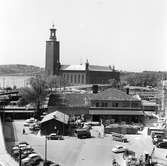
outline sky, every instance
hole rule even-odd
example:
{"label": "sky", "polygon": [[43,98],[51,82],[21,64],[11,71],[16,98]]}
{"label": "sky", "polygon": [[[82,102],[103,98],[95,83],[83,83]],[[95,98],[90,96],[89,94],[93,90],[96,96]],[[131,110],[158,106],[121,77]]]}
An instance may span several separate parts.
{"label": "sky", "polygon": [[85,63],[87,59],[93,65],[115,66],[116,70],[131,71],[141,71],[146,70],[163,71],[167,71],[167,0],[0,0],[0,65],[7,64],[22,64],[33,65],[41,67],[45,67],[45,50],[46,42],[49,38],[49,30],[53,23],[57,30],[57,38],[60,43],[60,59],[62,64],[78,64]]}

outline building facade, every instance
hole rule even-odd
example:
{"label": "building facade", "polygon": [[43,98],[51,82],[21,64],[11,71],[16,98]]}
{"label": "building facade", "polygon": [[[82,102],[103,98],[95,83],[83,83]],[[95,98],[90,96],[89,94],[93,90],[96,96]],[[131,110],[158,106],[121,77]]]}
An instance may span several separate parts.
{"label": "building facade", "polygon": [[78,65],[64,65],[60,63],[60,45],[58,40],[57,42],[56,34],[56,30],[53,25],[53,27],[50,30],[50,37],[48,41],[46,41],[46,59],[45,70],[48,75],[59,75],[63,77],[65,81],[72,85],[93,84],[104,84],[109,83],[109,80],[113,79],[119,82],[120,80],[120,73],[117,71],[116,71],[114,67],[108,66],[104,66],[90,65],[88,61],[84,64]]}
{"label": "building facade", "polygon": [[[52,105],[48,105],[48,110],[49,112],[53,112],[54,110],[58,110],[63,112],[69,115],[70,116],[78,116],[83,115],[88,119],[93,121],[108,120],[113,120],[113,118],[115,122],[119,122],[124,121],[128,123],[134,122],[138,123],[139,122],[143,122],[144,118],[144,114],[142,105],[141,100],[135,98],[119,90],[111,88],[108,89],[100,92],[96,94],[92,93],[86,93],[82,94],[70,93],[67,94],[63,93],[62,95],[64,98],[65,105],[63,107],[61,106],[55,106],[56,102],[55,101],[55,105],[52,101]],[[52,100],[54,99],[49,98]]]}

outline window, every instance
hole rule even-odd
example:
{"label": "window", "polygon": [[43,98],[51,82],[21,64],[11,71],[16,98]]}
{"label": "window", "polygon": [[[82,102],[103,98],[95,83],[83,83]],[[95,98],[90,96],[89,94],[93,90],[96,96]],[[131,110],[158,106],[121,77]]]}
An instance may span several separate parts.
{"label": "window", "polygon": [[84,79],[84,73],[82,76],[82,82],[84,85],[84,81],[85,77]]}
{"label": "window", "polygon": [[139,104],[137,103],[133,103],[132,102],[131,107],[139,107]]}
{"label": "window", "polygon": [[97,107],[99,107],[99,103],[97,101],[96,106]]}
{"label": "window", "polygon": [[102,102],[101,107],[107,107],[108,105],[108,103],[104,102]]}
{"label": "window", "polygon": [[105,105],[104,101],[103,103],[102,101],[101,107],[104,107]]}
{"label": "window", "polygon": [[78,82],[77,81],[77,75],[75,73],[74,78],[74,83]]}
{"label": "window", "polygon": [[112,106],[114,107],[118,107],[118,103],[113,103]]}
{"label": "window", "polygon": [[73,75],[71,75],[71,84],[73,81]]}
{"label": "window", "polygon": [[67,83],[69,80],[69,74],[67,74],[66,77]]}
{"label": "window", "polygon": [[108,107],[108,103],[104,103],[104,107]]}

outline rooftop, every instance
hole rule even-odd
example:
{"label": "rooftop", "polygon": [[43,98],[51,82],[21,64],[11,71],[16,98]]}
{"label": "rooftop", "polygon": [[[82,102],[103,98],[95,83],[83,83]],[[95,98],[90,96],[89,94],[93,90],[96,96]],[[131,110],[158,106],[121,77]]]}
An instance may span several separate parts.
{"label": "rooftop", "polygon": [[120,90],[111,88],[107,89],[103,91],[96,94],[94,94],[91,96],[91,100],[110,100],[121,101],[119,100],[123,101],[121,100],[128,101],[140,101],[140,100],[132,96],[128,95],[124,92]]}
{"label": "rooftop", "polygon": [[49,114],[45,115],[45,116],[40,123],[44,123],[50,120],[54,119],[58,121],[63,123],[68,124],[69,116],[68,115],[58,111],[54,111],[56,112],[53,112]]}
{"label": "rooftop", "polygon": [[[61,65],[61,70],[66,71],[85,71],[86,69],[85,64],[80,64],[82,65]],[[89,65],[88,68],[89,71],[102,71],[109,72],[113,72],[113,68],[112,70],[111,66],[103,66],[93,65]]]}

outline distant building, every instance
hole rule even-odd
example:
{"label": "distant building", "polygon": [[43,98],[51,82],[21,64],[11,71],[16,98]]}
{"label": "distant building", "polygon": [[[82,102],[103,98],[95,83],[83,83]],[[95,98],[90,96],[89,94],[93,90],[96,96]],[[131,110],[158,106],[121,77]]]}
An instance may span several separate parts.
{"label": "distant building", "polygon": [[145,100],[159,104],[160,100],[159,95],[159,90],[155,88],[149,87],[132,86],[131,86],[125,86],[124,89],[126,92],[127,93],[130,95],[134,96],[135,95],[140,95],[138,96],[142,99],[140,100]]}
{"label": "distant building", "polygon": [[50,30],[50,37],[48,41],[46,41],[46,59],[45,70],[48,75],[61,75],[64,79],[67,82],[72,85],[89,84],[104,84],[109,83],[109,80],[113,79],[119,82],[120,80],[120,73],[117,71],[116,71],[114,67],[108,66],[104,66],[90,65],[88,61],[84,64],[78,65],[62,65],[60,62],[60,45],[58,40],[57,42],[56,34],[56,30],[53,25],[53,27]]}
{"label": "distant building", "polygon": [[150,112],[157,114],[158,113],[159,105],[153,102],[145,101],[147,100],[142,100],[142,103],[143,109],[145,113]]}

